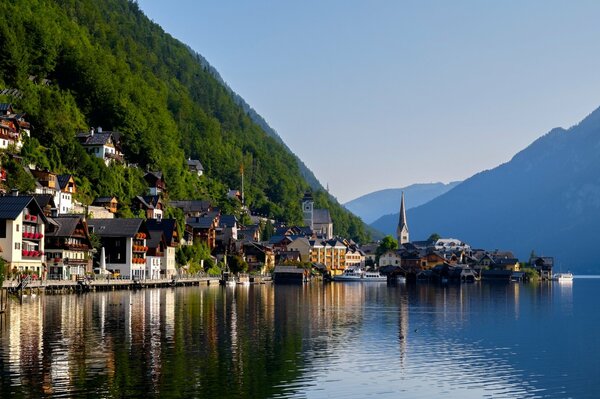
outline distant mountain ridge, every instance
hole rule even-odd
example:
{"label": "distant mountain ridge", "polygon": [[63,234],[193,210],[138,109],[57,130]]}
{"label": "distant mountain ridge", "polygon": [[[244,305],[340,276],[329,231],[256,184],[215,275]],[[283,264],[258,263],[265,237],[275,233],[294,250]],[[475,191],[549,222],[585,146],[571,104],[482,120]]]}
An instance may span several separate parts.
{"label": "distant mountain ridge", "polygon": [[[593,249],[600,238],[600,136],[600,107],[578,124],[568,129],[555,128],[515,155],[510,161],[495,168],[476,174],[448,192],[421,206],[408,211],[408,221],[412,239],[423,239],[433,232],[462,239],[475,247],[513,250],[521,260],[527,260],[532,250],[538,255],[554,256],[558,269],[571,270],[577,273],[598,273],[600,264]],[[372,226],[386,233],[394,232],[397,215],[388,215],[374,222]]]}
{"label": "distant mountain ridge", "polygon": [[345,207],[359,217],[366,223],[371,223],[383,216],[398,211],[402,192],[405,192],[406,203],[408,209],[424,204],[455,187],[459,182],[452,182],[447,184],[441,183],[425,183],[415,184],[401,188],[386,189],[373,192],[359,197],[344,204]]}

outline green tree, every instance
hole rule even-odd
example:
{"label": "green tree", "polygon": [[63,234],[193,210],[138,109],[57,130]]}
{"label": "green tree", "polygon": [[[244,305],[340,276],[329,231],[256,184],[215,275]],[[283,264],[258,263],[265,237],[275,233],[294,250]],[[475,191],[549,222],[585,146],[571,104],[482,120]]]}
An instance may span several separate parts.
{"label": "green tree", "polygon": [[390,250],[394,250],[398,249],[398,243],[396,239],[389,235],[386,235],[381,241],[379,245],[376,250],[376,262],[379,263],[379,259],[381,255]]}
{"label": "green tree", "polygon": [[432,233],[427,240],[429,242],[436,242],[442,237],[437,233]]}
{"label": "green tree", "polygon": [[242,257],[238,255],[231,255],[227,257],[227,265],[230,271],[234,273],[240,273],[247,272],[248,270],[248,265],[246,261],[244,261]]}

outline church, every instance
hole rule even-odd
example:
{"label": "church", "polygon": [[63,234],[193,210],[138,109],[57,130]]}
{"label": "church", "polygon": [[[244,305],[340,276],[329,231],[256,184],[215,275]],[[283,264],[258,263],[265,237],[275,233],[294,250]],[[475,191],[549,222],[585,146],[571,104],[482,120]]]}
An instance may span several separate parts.
{"label": "church", "polygon": [[314,200],[310,191],[307,191],[304,196],[302,202],[303,219],[304,225],[310,227],[310,228],[316,236],[325,239],[329,239],[333,238],[333,223],[328,209],[314,209]]}
{"label": "church", "polygon": [[397,238],[399,247],[404,244],[409,243],[409,231],[407,223],[404,192],[402,192],[401,202],[400,209],[399,220],[397,228]]}

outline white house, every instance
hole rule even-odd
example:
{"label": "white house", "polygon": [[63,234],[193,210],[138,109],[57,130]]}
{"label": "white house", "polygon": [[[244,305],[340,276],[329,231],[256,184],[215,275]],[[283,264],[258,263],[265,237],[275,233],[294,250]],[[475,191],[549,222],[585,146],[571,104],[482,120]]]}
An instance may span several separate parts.
{"label": "white house", "polygon": [[7,262],[8,270],[15,269],[19,272],[30,272],[41,276],[44,271],[44,243],[45,225],[48,221],[33,196],[21,196],[16,195],[0,197],[0,246],[2,250],[2,258]]}

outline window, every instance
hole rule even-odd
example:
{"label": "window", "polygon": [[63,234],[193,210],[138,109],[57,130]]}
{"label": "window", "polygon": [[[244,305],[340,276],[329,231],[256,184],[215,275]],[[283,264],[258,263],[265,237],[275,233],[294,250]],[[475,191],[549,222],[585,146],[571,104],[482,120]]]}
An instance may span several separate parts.
{"label": "window", "polygon": [[16,250],[20,250],[21,248],[21,243],[19,242],[15,242],[15,248]]}
{"label": "window", "polygon": [[16,231],[19,232],[19,224],[16,224]]}

